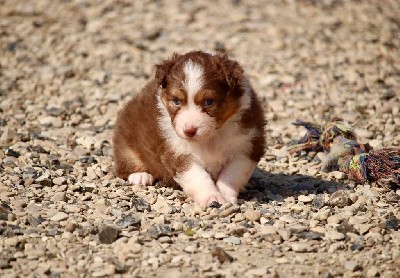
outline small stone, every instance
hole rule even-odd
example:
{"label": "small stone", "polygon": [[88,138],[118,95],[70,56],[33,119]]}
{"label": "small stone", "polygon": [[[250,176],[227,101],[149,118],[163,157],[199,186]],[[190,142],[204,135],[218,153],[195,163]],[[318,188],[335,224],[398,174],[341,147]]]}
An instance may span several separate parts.
{"label": "small stone", "polygon": [[310,196],[303,195],[299,195],[298,198],[298,200],[299,202],[308,203],[313,201],[313,198]]}
{"label": "small stone", "polygon": [[297,237],[312,240],[321,240],[324,235],[324,234],[312,231],[306,231],[298,234]]}
{"label": "small stone", "polygon": [[139,197],[133,197],[131,201],[131,206],[135,208],[137,212],[151,211],[151,207],[143,198]]}
{"label": "small stone", "polygon": [[259,268],[249,269],[245,274],[246,277],[265,277],[268,272],[268,269],[265,267],[261,267]]}
{"label": "small stone", "polygon": [[116,270],[114,265],[107,264],[109,265],[104,265],[99,269],[92,272],[92,277],[101,277],[112,276],[114,275]]}
{"label": "small stone", "polygon": [[387,201],[389,202],[396,203],[400,202],[400,195],[399,195],[392,191],[388,192],[385,196]]}
{"label": "small stone", "polygon": [[241,243],[241,239],[237,237],[232,236],[230,237],[225,238],[222,240],[226,243],[232,244],[235,245],[240,245]]}
{"label": "small stone", "polygon": [[345,235],[336,231],[332,230],[333,231],[329,231],[325,233],[325,239],[328,240],[334,241],[343,240],[345,237]]}
{"label": "small stone", "polygon": [[160,243],[172,243],[172,241],[171,237],[167,236],[161,236],[163,237],[159,237],[158,240]]}
{"label": "small stone", "polygon": [[234,259],[233,257],[226,252],[220,247],[215,247],[211,252],[212,257],[213,259],[217,259],[221,264],[227,262],[231,263]]}
{"label": "small stone", "polygon": [[66,192],[58,192],[54,194],[50,200],[54,202],[62,202],[60,201],[65,202],[66,200]]}
{"label": "small stone", "polygon": [[328,218],[330,214],[330,210],[328,209],[324,209],[326,210],[322,210],[314,213],[312,217],[314,219],[320,221],[324,221],[328,219],[326,218]]}
{"label": "small stone", "polygon": [[65,183],[66,182],[66,178],[64,177],[56,177],[58,178],[54,178],[52,181],[54,185],[61,185]]}
{"label": "small stone", "polygon": [[106,225],[104,225],[99,229],[98,236],[100,243],[105,244],[110,244],[116,241],[117,238],[120,233],[120,230],[112,226]]}
{"label": "small stone", "polygon": [[308,244],[304,243],[293,243],[291,246],[291,247],[294,252],[301,253],[307,252],[307,250],[309,246]]}
{"label": "small stone", "polygon": [[168,236],[172,235],[172,231],[169,225],[163,224],[156,224],[158,225],[151,226],[148,231],[149,235],[154,238],[158,238],[162,236]]}
{"label": "small stone", "polygon": [[360,251],[364,249],[364,246],[362,244],[356,243],[354,243],[350,245],[350,250],[355,251]]}
{"label": "small stone", "polygon": [[161,197],[158,197],[156,203],[151,206],[151,208],[153,211],[157,211],[158,213],[167,214],[171,214],[173,211],[173,207],[167,203],[165,199]]}
{"label": "small stone", "polygon": [[10,128],[4,128],[2,134],[0,138],[0,143],[3,144],[7,144],[11,142],[15,137],[16,139],[17,134],[15,130]]}
{"label": "small stone", "polygon": [[0,220],[2,220],[7,221],[8,219],[9,210],[8,210],[2,206],[0,204]]}
{"label": "small stone", "polygon": [[236,206],[231,206],[220,212],[219,216],[222,217],[226,217],[238,211],[238,207]]}
{"label": "small stone", "polygon": [[137,228],[141,226],[141,221],[140,217],[136,216],[129,215],[125,216],[115,222],[115,225],[119,228],[135,227]]}
{"label": "small stone", "polygon": [[5,155],[10,156],[17,158],[20,156],[20,153],[17,152],[10,148],[6,148],[5,152],[4,153]]}
{"label": "small stone", "polygon": [[30,226],[35,227],[40,224],[44,222],[45,221],[46,221],[45,219],[40,216],[38,217],[33,217],[32,215],[28,215],[27,218],[28,221]]}
{"label": "small stone", "polygon": [[332,171],[331,173],[330,171],[330,176],[332,176],[337,180],[344,180],[346,178],[346,174],[342,172],[338,171]]}
{"label": "small stone", "polygon": [[296,234],[309,230],[307,229],[309,228],[300,224],[296,224],[294,225],[286,227],[292,232],[290,233]]}
{"label": "small stone", "polygon": [[61,221],[68,219],[69,215],[63,212],[59,212],[57,213],[49,219],[52,221],[60,222]]}
{"label": "small stone", "polygon": [[347,261],[344,266],[345,268],[346,269],[353,272],[360,269],[360,267],[357,263],[356,261]]}
{"label": "small stone", "polygon": [[290,239],[292,234],[290,230],[288,229],[280,229],[277,231],[280,236],[281,236],[283,240],[288,240]]}
{"label": "small stone", "polygon": [[318,210],[322,208],[325,204],[325,201],[323,196],[315,196],[317,197],[313,199],[312,203],[312,207],[314,210]]}
{"label": "small stone", "polygon": [[273,235],[277,233],[275,227],[270,225],[264,225],[260,227],[259,232],[262,235]]}
{"label": "small stone", "polygon": [[245,218],[250,221],[259,221],[261,217],[261,212],[258,210],[249,210],[245,212],[244,215]]}
{"label": "small stone", "polygon": [[398,229],[400,225],[400,220],[394,217],[393,217],[389,219],[385,222],[385,228],[389,230],[398,230]]}
{"label": "small stone", "polygon": [[197,247],[194,245],[189,245],[185,247],[184,251],[188,253],[192,253],[191,254],[196,252],[197,251]]}
{"label": "small stone", "polygon": [[129,244],[128,242],[129,250],[129,251],[135,254],[140,253],[142,249],[142,245],[138,243],[131,243]]}
{"label": "small stone", "polygon": [[380,269],[376,266],[373,266],[369,267],[366,274],[367,278],[379,277],[380,275]]}
{"label": "small stone", "polygon": [[69,223],[69,225],[68,223],[66,227],[65,225],[65,230],[72,233],[72,232],[76,231],[75,230],[78,226],[78,224],[74,223]]}
{"label": "small stone", "polygon": [[338,215],[332,215],[328,217],[327,222],[327,223],[332,224],[339,224],[341,221],[341,217]]}
{"label": "small stone", "polygon": [[204,231],[200,230],[197,232],[200,237],[203,238],[210,238],[214,237],[215,233],[214,231]]}
{"label": "small stone", "polygon": [[228,237],[228,235],[225,235],[227,234],[221,232],[217,232],[214,236],[215,239],[222,239]]}
{"label": "small stone", "polygon": [[330,198],[330,203],[332,206],[336,206],[340,208],[342,208],[351,204],[351,200],[349,197],[347,192],[341,190],[333,193]]}

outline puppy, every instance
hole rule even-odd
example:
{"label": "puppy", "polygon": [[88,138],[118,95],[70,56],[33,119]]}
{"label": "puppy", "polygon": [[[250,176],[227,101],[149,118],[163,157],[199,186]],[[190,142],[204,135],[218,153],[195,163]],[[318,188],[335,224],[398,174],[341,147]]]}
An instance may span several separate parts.
{"label": "puppy", "polygon": [[265,136],[264,132],[265,120],[261,104],[239,64],[225,55],[214,55],[200,51],[194,51],[183,55],[176,54],[156,66],[155,78],[148,83],[141,92],[132,98],[118,114],[113,141],[116,174],[132,184],[150,185],[157,179],[171,186],[180,185],[184,192],[192,197],[196,203],[204,207],[215,201],[221,204],[227,202],[236,203],[239,192],[247,183],[253,171],[265,150]]}

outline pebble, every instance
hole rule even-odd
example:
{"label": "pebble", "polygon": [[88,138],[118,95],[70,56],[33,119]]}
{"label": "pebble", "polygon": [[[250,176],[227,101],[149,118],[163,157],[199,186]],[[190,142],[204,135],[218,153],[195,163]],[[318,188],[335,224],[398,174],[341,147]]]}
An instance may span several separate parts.
{"label": "pebble", "polygon": [[50,218],[51,221],[59,222],[65,220],[69,218],[69,215],[67,213],[61,212],[59,212],[57,213]]}
{"label": "pebble", "polygon": [[234,206],[230,207],[229,207],[224,210],[220,212],[219,216],[222,217],[226,217],[231,215],[238,211],[238,207]]}
{"label": "pebble", "polygon": [[170,236],[172,233],[172,231],[169,225],[163,224],[156,224],[158,225],[151,226],[148,231],[148,233],[151,237],[156,238],[158,238],[162,236]]}
{"label": "pebble", "polygon": [[328,240],[334,241],[343,240],[345,237],[345,235],[336,231],[332,231],[334,230],[330,231],[329,231],[325,233],[325,239]]}
{"label": "pebble", "polygon": [[299,195],[298,197],[298,201],[301,202],[305,203],[309,203],[313,201],[313,198],[310,196],[303,195]]}
{"label": "pebble", "polygon": [[332,215],[327,218],[327,223],[332,224],[338,224],[340,223],[342,218],[341,217],[341,216],[334,214],[336,215]]}
{"label": "pebble", "polygon": [[101,226],[98,233],[98,236],[100,243],[106,244],[110,244],[114,242],[117,238],[120,233],[120,230],[112,226],[106,225]]}
{"label": "pebble", "polygon": [[379,277],[380,275],[380,269],[376,266],[370,266],[367,271],[366,276],[366,277],[370,278],[375,277]]}
{"label": "pebble", "polygon": [[218,239],[222,239],[227,237],[227,234],[221,232],[217,232],[216,234],[215,232],[214,238]]}
{"label": "pebble", "polygon": [[351,261],[347,261],[344,266],[345,268],[346,269],[353,272],[359,269],[360,267],[356,261],[355,261],[349,260]]}
{"label": "pebble", "polygon": [[280,229],[277,231],[280,236],[281,236],[284,241],[285,239],[285,241],[290,239],[292,234],[292,232],[288,229]]}
{"label": "pebble", "polygon": [[319,221],[323,221],[327,220],[330,214],[330,210],[328,209],[324,209],[326,210],[323,210],[316,212],[312,215],[312,218]]}
{"label": "pebble", "polygon": [[66,192],[58,192],[54,194],[50,200],[54,202],[65,202],[66,200]]}
{"label": "pebble", "polygon": [[261,215],[262,215],[260,211],[256,210],[249,210],[244,213],[244,217],[248,220],[251,221],[259,221],[261,217]]}
{"label": "pebble", "polygon": [[247,270],[245,274],[246,276],[247,277],[265,277],[265,274],[266,276],[268,272],[268,268],[266,267],[259,267],[261,268],[256,268]]}
{"label": "pebble", "polygon": [[330,203],[332,206],[336,206],[340,208],[342,208],[346,206],[351,204],[351,200],[349,197],[348,193],[344,191],[337,191],[333,193],[330,198]]}
{"label": "pebble", "polygon": [[222,240],[226,243],[232,244],[235,245],[240,245],[241,243],[241,239],[237,237],[232,236],[230,237],[225,238]]}
{"label": "pebble", "polygon": [[308,230],[308,227],[305,226],[300,224],[294,224],[296,225],[292,225],[287,227],[290,231],[291,233],[295,234],[303,232]]}
{"label": "pebble", "polygon": [[309,245],[305,243],[293,243],[291,246],[291,247],[294,252],[301,253],[307,252]]}

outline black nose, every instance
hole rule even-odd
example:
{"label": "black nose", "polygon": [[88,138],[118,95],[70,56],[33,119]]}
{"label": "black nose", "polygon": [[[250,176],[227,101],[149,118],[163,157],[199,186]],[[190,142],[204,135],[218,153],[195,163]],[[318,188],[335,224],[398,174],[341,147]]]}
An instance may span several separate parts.
{"label": "black nose", "polygon": [[197,129],[196,127],[191,127],[184,129],[184,134],[188,137],[194,137],[196,135]]}

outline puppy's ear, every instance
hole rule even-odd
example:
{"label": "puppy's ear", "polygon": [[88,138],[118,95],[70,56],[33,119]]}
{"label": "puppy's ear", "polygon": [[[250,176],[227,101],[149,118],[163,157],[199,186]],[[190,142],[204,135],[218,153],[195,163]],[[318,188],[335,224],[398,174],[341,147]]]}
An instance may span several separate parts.
{"label": "puppy's ear", "polygon": [[216,64],[221,79],[225,79],[228,85],[231,89],[233,89],[239,84],[244,72],[243,68],[241,67],[239,63],[233,60],[230,60],[227,55],[224,53],[222,54],[218,54],[214,56],[213,57],[214,60]]}
{"label": "puppy's ear", "polygon": [[170,59],[162,61],[162,62],[156,65],[156,72],[155,77],[160,87],[161,86],[166,89],[167,83],[166,77],[172,68],[175,64],[179,56],[177,53],[174,53]]}

